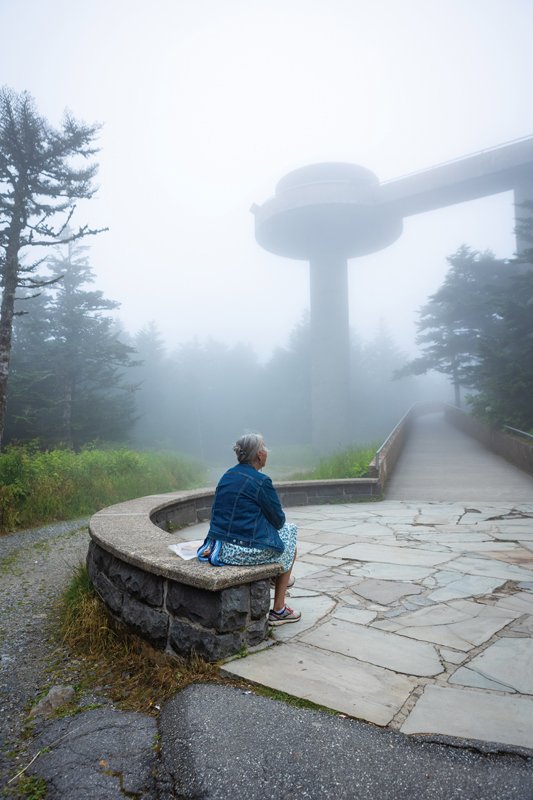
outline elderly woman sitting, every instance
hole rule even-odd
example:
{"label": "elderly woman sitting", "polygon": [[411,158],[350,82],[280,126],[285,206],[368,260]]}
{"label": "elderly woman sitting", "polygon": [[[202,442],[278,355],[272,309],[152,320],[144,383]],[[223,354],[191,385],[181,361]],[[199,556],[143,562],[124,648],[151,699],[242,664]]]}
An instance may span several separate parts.
{"label": "elderly woman sitting", "polygon": [[291,579],[291,570],[295,559],[297,530],[295,524],[287,523],[279,498],[270,478],[260,472],[267,462],[267,451],[262,435],[255,433],[242,436],[233,447],[239,463],[225,472],[216,489],[208,535],[198,552],[198,559],[217,565],[254,565],[266,563],[281,563],[284,572],[276,577],[273,607],[269,613],[269,624],[275,626],[298,621],[302,615],[285,605],[285,595]]}

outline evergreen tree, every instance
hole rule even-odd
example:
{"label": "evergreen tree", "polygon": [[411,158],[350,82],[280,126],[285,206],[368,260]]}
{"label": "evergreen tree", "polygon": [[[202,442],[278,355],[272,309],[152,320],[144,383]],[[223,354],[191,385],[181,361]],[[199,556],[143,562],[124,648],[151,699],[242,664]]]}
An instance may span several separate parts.
{"label": "evergreen tree", "polygon": [[135,397],[137,416],[133,433],[136,442],[142,447],[165,448],[169,447],[167,419],[169,412],[168,393],[172,393],[169,375],[171,371],[164,343],[157,327],[153,321],[136,333],[133,339],[133,345],[138,357],[138,363],[131,369],[130,378],[138,387]]}
{"label": "evergreen tree", "polygon": [[121,441],[127,438],[133,422],[134,407],[133,386],[125,380],[124,369],[132,364],[133,348],[121,342],[113,320],[107,313],[117,308],[121,304],[103,297],[102,291],[85,288],[95,280],[86,253],[89,248],[71,241],[58,248],[48,264],[52,276],[57,282],[51,292],[50,310],[52,346],[50,350],[55,399],[51,433],[65,445],[75,447],[97,438],[106,441]]}
{"label": "evergreen tree", "polygon": [[421,311],[419,343],[423,344],[424,354],[397,371],[397,376],[434,369],[451,376],[456,388],[456,402],[459,384],[474,391],[468,398],[475,412],[500,425],[505,424],[528,429],[533,427],[533,274],[533,268],[527,260],[533,253],[511,261],[497,260],[490,254],[480,254],[462,247],[450,260],[451,268],[442,286]]}
{"label": "evergreen tree", "polygon": [[309,313],[305,313],[300,321],[291,331],[287,347],[277,347],[270,360],[263,369],[262,388],[259,400],[259,408],[269,432],[268,437],[273,444],[308,444],[311,440],[311,342]]}
{"label": "evergreen tree", "polygon": [[481,332],[478,345],[478,358],[468,371],[468,383],[477,392],[468,399],[476,413],[496,425],[509,425],[525,431],[533,431],[533,268],[510,277],[503,291],[491,291],[494,319],[489,327]]}
{"label": "evergreen tree", "polygon": [[396,345],[384,322],[381,320],[372,339],[356,348],[354,354],[354,364],[352,378],[353,437],[356,442],[366,444],[382,439],[388,434],[414,401],[417,395],[417,388],[411,379],[399,387],[392,384],[395,372],[405,360],[405,356]]}
{"label": "evergreen tree", "polygon": [[86,288],[95,280],[86,254],[88,248],[71,241],[56,248],[48,263],[53,284],[39,298],[34,313],[20,317],[15,326],[13,371],[9,397],[13,410],[8,413],[8,431],[10,438],[37,438],[47,446],[60,444],[75,448],[95,440],[122,442],[128,436],[134,420],[134,405],[133,388],[125,373],[132,364],[133,348],[123,343],[112,319],[107,314],[118,307],[118,303],[104,298],[101,291]]}
{"label": "evergreen tree", "polygon": [[195,340],[181,346],[168,360],[167,427],[169,439],[174,445],[205,460],[212,459],[213,455],[227,458],[232,441],[244,430],[257,430],[260,426],[261,418],[258,403],[261,371],[255,354],[250,347],[241,344],[233,347],[211,340],[204,343]]}
{"label": "evergreen tree", "polygon": [[[80,166],[78,161],[90,159],[96,152],[93,143],[99,126],[80,123],[67,113],[60,129],[53,128],[37,111],[32,97],[26,92],[18,94],[4,87],[0,92],[0,274],[2,289],[2,300],[0,310],[0,445],[4,431],[16,292],[19,287],[32,289],[46,285],[47,281],[36,276],[35,271],[43,259],[27,262],[22,255],[34,247],[41,248],[65,239],[65,228],[74,213],[76,199],[90,198],[94,192],[92,181],[96,171],[95,164]],[[85,226],[70,235],[70,240],[98,232]]]}
{"label": "evergreen tree", "polygon": [[19,308],[31,307],[31,313],[21,311],[14,317],[13,337],[8,394],[8,407],[4,435],[4,442],[22,442],[41,437],[43,430],[43,408],[48,409],[52,401],[49,397],[49,386],[53,384],[53,374],[50,369],[50,345],[51,341],[49,307],[49,297],[45,290],[36,295],[22,289],[16,294]]}
{"label": "evergreen tree", "polygon": [[421,309],[418,327],[417,343],[421,346],[422,355],[408,363],[396,372],[396,377],[414,374],[423,374],[432,369],[450,376],[454,388],[456,405],[460,405],[460,387],[468,385],[472,367],[480,356],[478,347],[481,331],[487,333],[494,324],[493,303],[494,293],[500,294],[510,275],[516,273],[516,267],[512,262],[498,260],[490,253],[480,253],[463,246],[452,256],[448,258],[450,269],[441,287]]}

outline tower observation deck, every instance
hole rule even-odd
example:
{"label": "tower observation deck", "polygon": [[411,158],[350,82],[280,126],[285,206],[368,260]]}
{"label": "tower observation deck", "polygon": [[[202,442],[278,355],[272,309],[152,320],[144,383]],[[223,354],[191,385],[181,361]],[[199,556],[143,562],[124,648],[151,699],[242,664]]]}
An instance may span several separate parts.
{"label": "tower observation deck", "polygon": [[[349,360],[348,259],[363,256],[388,247],[401,236],[404,217],[511,190],[514,192],[515,216],[521,218],[531,213],[520,207],[525,201],[533,201],[533,136],[470,155],[381,184],[374,173],[362,166],[336,162],[315,164],[294,170],[278,181],[273,197],[254,207],[256,241],[267,250],[281,256],[308,261],[310,266],[310,305],[312,360],[312,443],[319,452],[326,453],[346,445],[349,438]],[[521,252],[526,244],[518,236],[517,251]]]}

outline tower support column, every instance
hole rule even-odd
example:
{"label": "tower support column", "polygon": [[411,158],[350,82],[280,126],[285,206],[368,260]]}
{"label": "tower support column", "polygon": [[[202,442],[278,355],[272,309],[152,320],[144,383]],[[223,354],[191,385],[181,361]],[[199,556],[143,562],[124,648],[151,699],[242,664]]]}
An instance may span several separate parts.
{"label": "tower support column", "polygon": [[312,361],[312,444],[319,453],[325,454],[348,447],[350,439],[350,362],[348,284],[347,261],[344,257],[329,253],[310,259],[310,310]]}
{"label": "tower support column", "polygon": [[[533,249],[533,237],[533,172],[525,172],[520,182],[514,188],[515,225],[516,247],[517,256],[521,256],[525,250],[529,250]],[[523,231],[524,226],[523,222],[531,221],[531,228],[527,231]],[[525,203],[531,204],[526,207],[523,204]]]}

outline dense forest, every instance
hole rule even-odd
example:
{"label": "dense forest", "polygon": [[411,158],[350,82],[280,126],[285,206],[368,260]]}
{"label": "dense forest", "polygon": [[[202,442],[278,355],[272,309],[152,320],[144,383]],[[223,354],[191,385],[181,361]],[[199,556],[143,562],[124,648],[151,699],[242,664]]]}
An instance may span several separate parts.
{"label": "dense forest", "polygon": [[[244,430],[262,430],[272,445],[285,448],[308,446],[311,431],[310,388],[311,362],[309,322],[307,316],[296,325],[285,347],[277,348],[265,364],[245,345],[231,347],[219,341],[194,339],[172,348],[164,343],[155,322],[132,334],[121,329],[113,313],[118,305],[93,288],[94,276],[89,265],[88,248],[76,241],[55,247],[47,265],[54,282],[41,288],[37,298],[20,291],[17,305],[24,313],[15,315],[5,443],[37,440],[45,447],[60,446],[79,448],[89,443],[123,443],[142,448],[166,449],[191,454],[208,463],[225,457],[233,440]],[[405,355],[399,351],[383,325],[368,343],[352,336],[351,349],[353,426],[350,443],[365,444],[382,440],[416,398],[436,397],[442,386],[417,377],[393,384],[393,373],[405,362]]]}

